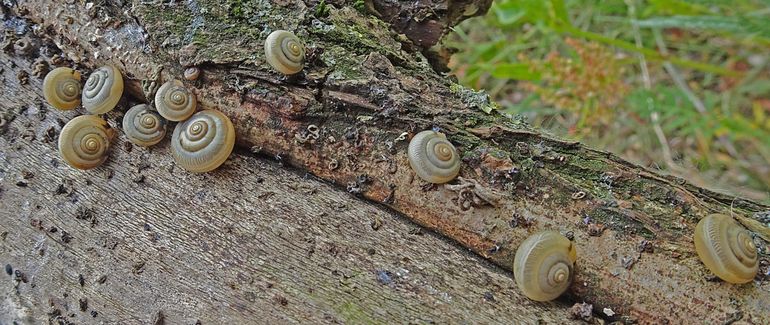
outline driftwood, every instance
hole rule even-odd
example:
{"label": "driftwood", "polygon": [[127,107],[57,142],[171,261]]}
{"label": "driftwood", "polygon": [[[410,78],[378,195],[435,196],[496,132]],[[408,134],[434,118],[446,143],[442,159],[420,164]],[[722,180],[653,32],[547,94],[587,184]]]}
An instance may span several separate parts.
{"label": "driftwood", "polygon": [[[435,71],[441,59],[416,36],[404,16],[420,21],[434,17],[442,32],[460,18],[457,13],[482,14],[490,2],[456,5],[415,3],[422,11],[405,4],[396,11],[379,10],[383,3],[313,2],[288,2],[243,4],[239,1],[123,1],[62,4],[29,0],[7,9],[6,18],[37,26],[34,38],[45,46],[37,53],[47,58],[57,55],[85,71],[109,62],[124,71],[131,93],[139,100],[161,80],[180,78],[185,67],[196,66],[203,70],[201,80],[187,83],[197,94],[203,107],[220,109],[236,123],[239,146],[310,173],[368,200],[383,203],[415,222],[436,231],[508,270],[517,244],[534,231],[550,229],[573,233],[579,256],[576,279],[565,301],[591,303],[604,320],[647,323],[726,322],[738,319],[751,323],[770,323],[770,284],[761,280],[739,286],[715,281],[695,255],[690,232],[701,217],[714,212],[730,214],[756,234],[763,261],[762,273],[767,272],[768,206],[719,194],[627,162],[609,153],[550,137],[495,112],[495,105],[484,95],[461,87]],[[428,128],[440,128],[459,149],[465,159],[460,179],[448,186],[431,186],[415,178],[406,161],[405,148],[411,135]],[[261,48],[267,33],[278,28],[295,31],[309,45],[309,62],[301,76],[279,76],[266,66]],[[164,192],[146,190],[186,202],[171,189],[220,181],[222,193],[236,193],[241,184],[227,190],[226,181],[244,181],[237,176],[247,162],[236,157],[220,171],[204,176],[190,176],[172,167],[172,174],[181,178]],[[27,145],[23,129],[4,135],[4,149]],[[34,157],[12,163],[6,170],[34,169],[44,173],[44,166]],[[245,260],[248,252],[236,251],[213,255],[219,265]],[[120,168],[121,158],[113,159],[96,171],[66,174],[91,177]],[[220,201],[223,209],[239,213],[241,197]],[[119,197],[138,211],[142,196],[129,193]],[[139,159],[157,159],[168,152],[162,148],[143,152]],[[14,72],[32,71],[32,57],[24,64],[5,68]],[[193,238],[181,236],[167,245],[192,245]],[[126,185],[111,187],[107,181],[90,187],[118,190],[125,193]],[[458,195],[458,189],[474,191],[470,205]],[[106,115],[116,126],[126,103],[118,111]],[[72,113],[48,112],[48,118],[68,119]],[[3,105],[6,119],[15,119],[19,112]],[[219,218],[204,218],[202,227],[215,227]],[[24,106],[46,110],[38,98]],[[19,81],[6,79],[3,86],[11,89]],[[46,144],[47,155],[56,156],[52,144]],[[462,271],[470,282],[477,272]],[[30,77],[30,87],[39,87],[39,80]],[[23,205],[21,211],[32,211],[36,205]],[[255,234],[250,228],[243,228],[240,235]],[[38,143],[47,130],[36,130]],[[444,269],[457,282],[462,276]],[[162,218],[177,219],[169,209]],[[158,299],[148,293],[141,301]],[[432,4],[444,8],[431,13]],[[396,34],[387,21],[406,36]],[[26,149],[33,157],[41,151]],[[224,227],[209,232],[226,233]],[[60,126],[52,124],[54,136]],[[216,306],[216,298],[205,302]]]}

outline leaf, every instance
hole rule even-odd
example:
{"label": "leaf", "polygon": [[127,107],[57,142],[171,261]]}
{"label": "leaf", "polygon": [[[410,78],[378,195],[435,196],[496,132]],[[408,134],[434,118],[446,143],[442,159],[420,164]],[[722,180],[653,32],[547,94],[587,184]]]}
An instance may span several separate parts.
{"label": "leaf", "polygon": [[534,70],[529,64],[521,63],[502,63],[488,66],[488,70],[493,77],[500,79],[508,79],[530,81],[535,81],[540,80],[540,73]]}
{"label": "leaf", "polygon": [[568,12],[565,5],[564,0],[503,0],[494,2],[492,7],[492,11],[497,19],[497,23],[504,26],[517,26],[524,23],[530,23],[534,24],[543,23],[547,25],[563,24],[569,22]]}
{"label": "leaf", "polygon": [[756,35],[765,38],[770,38],[770,28],[765,20],[754,17],[736,17],[714,16],[671,16],[669,17],[657,17],[635,21],[638,26],[650,28],[677,28],[695,30],[711,30],[744,35]]}
{"label": "leaf", "polygon": [[644,15],[649,16],[652,14],[675,15],[695,15],[708,13],[708,7],[679,0],[649,0],[650,6],[645,11]]}

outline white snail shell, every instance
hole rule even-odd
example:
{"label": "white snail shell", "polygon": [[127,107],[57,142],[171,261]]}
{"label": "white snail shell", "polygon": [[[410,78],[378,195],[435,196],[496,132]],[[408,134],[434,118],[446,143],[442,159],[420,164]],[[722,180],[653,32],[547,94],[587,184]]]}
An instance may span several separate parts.
{"label": "white snail shell", "polygon": [[195,95],[188,89],[184,85],[180,80],[170,80],[162,85],[158,90],[155,96],[155,103],[158,113],[166,119],[170,121],[183,121],[190,117],[195,111],[197,107],[197,101]]}
{"label": "white snail shell", "polygon": [[115,134],[114,130],[110,128],[106,121],[94,115],[83,115],[75,118],[68,122],[62,129],[58,142],[58,147],[63,160],[70,165],[75,168],[84,170],[94,168],[100,165],[107,159],[111,141]]}
{"label": "white snail shell", "polygon": [[141,104],[133,107],[127,111],[123,118],[123,130],[129,140],[133,143],[140,146],[145,147],[151,146],[161,141],[164,137],[166,133],[166,121],[156,112],[150,109],[149,105]]}
{"label": "white snail shell", "polygon": [[118,103],[122,95],[124,87],[122,76],[119,70],[113,66],[104,66],[94,71],[87,80],[82,93],[82,103],[84,108],[89,112],[93,114],[103,114],[112,110]]}
{"label": "white snail shell", "polygon": [[228,158],[234,147],[235,141],[235,132],[233,124],[228,117],[216,110],[204,110],[197,113],[187,120],[178,124],[173,132],[171,146],[174,159],[182,168],[192,172],[206,172],[216,169]]}
{"label": "white snail shell", "polygon": [[267,62],[276,70],[287,75],[295,74],[301,71],[304,67],[305,55],[305,48],[301,41],[296,35],[291,32],[283,30],[276,30],[269,35],[265,42],[265,54]]}
{"label": "white snail shell", "polygon": [[44,97],[49,104],[53,107],[62,110],[69,110],[73,109],[79,105],[81,101],[81,74],[73,69],[64,67],[60,67],[51,71],[44,77],[43,88]]}
{"label": "white snail shell", "polygon": [[568,289],[572,281],[574,270],[574,264],[576,260],[576,250],[571,241],[556,231],[543,231],[528,237],[518,248],[514,259],[513,270],[516,284],[528,298],[537,301],[547,301],[555,299]]}
{"label": "white snail shell", "polygon": [[408,151],[408,158],[410,165],[417,175],[426,182],[438,184],[446,183],[455,178],[458,174],[460,169],[461,161],[455,147],[446,138],[444,134],[430,130],[426,130],[419,133],[413,137],[409,144]]}
{"label": "white snail shell", "polygon": [[750,282],[754,279],[758,271],[758,256],[757,249],[748,231],[739,224],[731,217],[719,214],[712,214],[700,220],[696,227],[694,237],[696,250],[702,262],[717,276],[727,282],[739,284]]}

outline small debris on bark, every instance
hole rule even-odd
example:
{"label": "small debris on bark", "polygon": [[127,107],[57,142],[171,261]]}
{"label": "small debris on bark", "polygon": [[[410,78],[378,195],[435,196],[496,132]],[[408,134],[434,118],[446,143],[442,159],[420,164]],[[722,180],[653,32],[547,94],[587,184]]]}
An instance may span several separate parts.
{"label": "small debris on bark", "polygon": [[82,274],[79,274],[78,277],[78,282],[81,287],[83,287],[85,283],[85,280]]}
{"label": "small debris on bark", "polygon": [[70,243],[71,241],[74,237],[70,235],[67,231],[62,231],[62,233],[61,238],[64,243]]}
{"label": "small debris on bark", "polygon": [[376,230],[375,231],[380,229],[382,225],[382,223],[381,219],[377,218],[376,218],[370,222],[370,226],[372,230]]}
{"label": "small debris on bark", "polygon": [[142,274],[144,270],[145,263],[144,261],[140,261],[142,262],[135,263],[132,268],[132,273],[136,275]]}
{"label": "small debris on bark", "polygon": [[10,264],[6,264],[5,267],[5,271],[9,276],[13,275],[13,269],[11,265]]}
{"label": "small debris on bark", "polygon": [[276,295],[274,298],[277,303],[284,307],[288,305],[288,299],[280,295]]}
{"label": "small debris on bark", "polygon": [[380,283],[384,285],[388,285],[392,284],[392,275],[389,271],[383,270],[376,270],[376,274],[377,280]]}
{"label": "small debris on bark", "polygon": [[592,315],[593,308],[592,304],[584,303],[576,303],[570,308],[569,313],[572,319],[579,319],[590,323],[593,319],[593,313]]}
{"label": "small debris on bark", "polygon": [[88,308],[88,302],[87,298],[80,298],[78,302],[79,302],[79,308],[81,312],[85,312]]}
{"label": "small debris on bark", "polygon": [[151,324],[154,325],[164,325],[165,323],[165,318],[163,313],[161,312],[163,311],[158,311],[153,317],[151,321]]}

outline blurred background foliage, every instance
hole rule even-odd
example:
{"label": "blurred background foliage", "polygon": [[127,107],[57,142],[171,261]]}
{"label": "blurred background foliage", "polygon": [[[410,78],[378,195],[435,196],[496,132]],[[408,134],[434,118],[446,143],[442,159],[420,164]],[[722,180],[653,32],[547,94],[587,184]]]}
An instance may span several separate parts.
{"label": "blurred background foliage", "polygon": [[561,136],[580,140],[593,146],[611,151],[638,163],[683,177],[694,184],[770,203],[770,0],[496,0],[486,16],[469,19],[456,28],[444,45],[458,50],[449,61],[452,72],[464,86],[487,90],[500,105],[502,113],[510,116],[523,115],[534,125]]}

